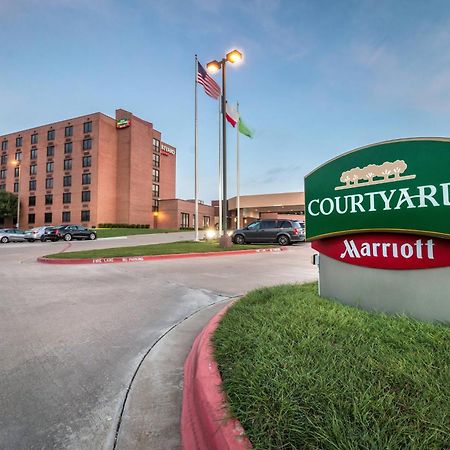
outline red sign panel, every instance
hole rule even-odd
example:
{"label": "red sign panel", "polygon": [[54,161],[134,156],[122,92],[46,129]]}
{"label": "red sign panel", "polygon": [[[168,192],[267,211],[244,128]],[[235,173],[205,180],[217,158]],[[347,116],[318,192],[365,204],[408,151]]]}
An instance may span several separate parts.
{"label": "red sign panel", "polygon": [[312,242],[312,248],[329,257],[346,263],[363,266],[382,269],[395,269],[404,270],[423,269],[450,266],[450,240],[431,237],[404,234],[372,233],[370,234],[361,234],[349,235],[318,240]]}

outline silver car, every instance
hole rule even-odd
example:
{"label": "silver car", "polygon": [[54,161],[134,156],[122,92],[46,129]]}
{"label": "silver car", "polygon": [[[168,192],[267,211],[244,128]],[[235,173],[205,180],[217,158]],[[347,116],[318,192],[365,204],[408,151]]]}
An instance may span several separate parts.
{"label": "silver car", "polygon": [[22,242],[26,240],[25,233],[23,230],[12,228],[8,228],[6,229],[0,229],[0,243],[17,242]]}
{"label": "silver car", "polygon": [[25,232],[25,239],[30,242],[33,242],[37,240],[41,240],[41,237],[45,234],[45,230],[50,227],[45,226],[43,227],[37,227]]}

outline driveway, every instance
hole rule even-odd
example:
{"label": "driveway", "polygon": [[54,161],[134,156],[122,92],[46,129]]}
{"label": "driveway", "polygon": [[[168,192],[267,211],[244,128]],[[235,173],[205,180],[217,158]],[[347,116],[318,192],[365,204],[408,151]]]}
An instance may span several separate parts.
{"label": "driveway", "polygon": [[[0,330],[0,449],[56,448],[91,449],[111,448],[120,408],[127,388],[139,362],[147,351],[168,328],[194,312],[221,300],[242,294],[255,287],[317,279],[316,269],[310,263],[311,250],[308,244],[293,246],[286,252],[106,265],[55,266],[35,263],[35,257],[64,249],[65,243],[0,244]],[[75,242],[70,250],[132,245],[190,239],[193,232],[162,235],[134,236],[127,239],[100,240],[93,242]]]}

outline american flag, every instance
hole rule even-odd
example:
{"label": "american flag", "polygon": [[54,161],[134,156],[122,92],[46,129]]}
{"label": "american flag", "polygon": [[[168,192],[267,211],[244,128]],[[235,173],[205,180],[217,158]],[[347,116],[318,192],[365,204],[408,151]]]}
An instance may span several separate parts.
{"label": "american flag", "polygon": [[206,71],[198,61],[197,82],[203,86],[206,94],[214,99],[218,99],[221,94],[221,90],[218,84],[214,80]]}

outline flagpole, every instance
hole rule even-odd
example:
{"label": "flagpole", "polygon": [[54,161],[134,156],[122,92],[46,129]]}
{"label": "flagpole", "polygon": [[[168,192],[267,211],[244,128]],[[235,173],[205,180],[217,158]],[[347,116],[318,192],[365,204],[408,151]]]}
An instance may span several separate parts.
{"label": "flagpole", "polygon": [[198,218],[199,218],[198,213],[198,114],[197,95],[198,63],[198,58],[196,53],[195,58],[195,77],[194,81],[195,85],[195,134],[194,132],[195,148],[195,220],[195,241],[199,241]]}
{"label": "flagpole", "polygon": [[222,208],[222,148],[221,146],[222,142],[221,129],[222,131],[221,114],[221,103],[219,102],[219,106],[218,110],[219,124],[219,153],[218,164],[219,172],[218,176],[219,184],[219,236],[222,236],[222,213],[223,215]]}
{"label": "flagpole", "polygon": [[236,202],[237,208],[237,222],[236,229],[240,228],[240,153],[240,149],[239,122],[239,102],[237,102],[237,110],[238,122],[236,128],[237,135],[236,146],[236,162],[237,176],[236,174],[237,180],[237,198]]}

